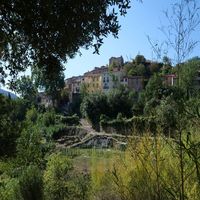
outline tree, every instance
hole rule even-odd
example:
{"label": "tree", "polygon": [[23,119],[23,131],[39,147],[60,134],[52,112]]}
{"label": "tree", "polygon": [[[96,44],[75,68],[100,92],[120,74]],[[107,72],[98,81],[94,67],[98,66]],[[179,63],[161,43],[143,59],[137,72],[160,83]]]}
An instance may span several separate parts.
{"label": "tree", "polygon": [[[35,85],[42,90],[44,90],[47,95],[51,96],[53,102],[53,106],[57,106],[56,105],[61,98],[61,93],[64,88],[65,83],[64,82],[64,77],[63,68],[56,59],[52,57],[52,59],[50,63],[46,64],[46,66],[48,70],[41,69],[38,67],[33,67],[32,70],[32,75],[35,82]],[[50,74],[47,73],[51,70]],[[54,67],[57,66],[57,68]]]}
{"label": "tree", "polygon": [[184,64],[181,68],[180,71],[180,86],[185,92],[186,96],[187,94],[188,99],[191,95],[196,94],[199,92],[197,87],[196,89],[194,83],[195,85],[195,79],[197,76],[199,72],[200,68],[200,61],[197,59],[191,59],[185,63]]}
{"label": "tree", "polygon": [[158,73],[160,70],[162,66],[162,64],[161,63],[153,62],[149,65],[149,70],[151,75],[155,74],[153,73]]}
{"label": "tree", "polygon": [[136,75],[140,76],[144,76],[148,73],[147,72],[146,68],[144,64],[138,64],[135,68]]}
{"label": "tree", "polygon": [[131,117],[132,115],[131,109],[133,105],[135,96],[134,92],[130,92],[127,88],[123,87],[119,87],[121,88],[114,89],[109,92],[107,96],[108,106],[109,104],[109,110],[105,113],[108,117],[116,119],[119,113],[120,113],[125,117]]}
{"label": "tree", "polygon": [[109,110],[109,106],[107,101],[107,97],[105,94],[99,93],[95,93],[97,94],[91,94],[85,97],[82,102],[81,105],[81,110],[82,116],[87,118],[92,124],[93,128],[99,130],[99,126],[100,118],[101,114],[107,114]]}
{"label": "tree", "polygon": [[45,154],[44,146],[45,146],[43,141],[42,143],[42,139],[41,128],[37,123],[38,115],[37,111],[34,107],[32,109],[28,111],[26,115],[26,119],[24,123],[24,127],[22,131],[20,136],[17,141],[17,154],[19,163],[26,166],[30,165],[30,164],[39,166],[41,167],[44,161],[43,159]]}
{"label": "tree", "polygon": [[30,76],[22,76],[22,77],[18,79],[11,85],[10,84],[10,88],[20,95],[22,98],[34,103],[36,102],[37,92],[38,94],[37,88],[32,79]]}
{"label": "tree", "polygon": [[164,65],[169,66],[171,66],[171,59],[169,57],[165,56],[164,55],[162,60]]}
{"label": "tree", "polygon": [[[66,62],[69,57],[73,57],[79,51],[79,47],[88,48],[93,45],[95,52],[98,52],[99,47],[103,44],[103,38],[108,36],[111,32],[116,38],[120,27],[118,20],[119,15],[125,15],[130,6],[130,0],[107,0],[95,1],[47,0],[49,1],[31,0],[27,2],[20,0],[2,0],[0,6],[0,51],[1,67],[10,71],[10,75],[14,75],[30,66],[36,66],[45,71],[47,77],[58,68],[63,65],[61,63]],[[52,61],[56,61],[56,65],[51,65]]]}
{"label": "tree", "polygon": [[[199,26],[200,22],[199,11],[200,7],[198,5],[196,0],[182,0],[178,2],[175,2],[172,6],[171,12],[167,11],[165,13],[166,18],[169,22],[168,25],[161,28],[162,31],[166,37],[166,44],[174,51],[175,57],[175,62],[177,65],[178,82],[178,86],[180,89],[181,79],[180,75],[182,64],[185,60],[189,56],[196,46],[198,42],[192,39],[192,35],[196,28]],[[177,133],[178,134],[179,148],[178,152],[180,164],[180,189],[179,193],[180,197],[180,200],[185,200],[185,172],[184,174],[185,169],[184,158],[183,137],[183,132],[185,123],[183,115],[184,109],[180,109],[177,116],[178,116]]]}
{"label": "tree", "polygon": [[82,83],[80,87],[80,91],[81,97],[82,99],[89,94],[88,87],[87,83]]}
{"label": "tree", "polygon": [[140,64],[145,64],[146,60],[144,56],[142,55],[137,55],[135,58],[135,62],[137,65]]}
{"label": "tree", "polygon": [[65,111],[65,109],[67,105],[69,102],[69,91],[65,88],[63,88],[60,92],[59,106],[57,107],[61,108],[60,111]]}
{"label": "tree", "polygon": [[99,130],[99,124],[101,116],[104,115],[112,119],[116,119],[119,113],[120,113],[125,117],[131,117],[132,113],[131,109],[133,105],[136,94],[135,93],[130,91],[126,88],[122,86],[122,87],[117,88],[110,91],[107,95],[100,93],[95,94],[91,94],[85,97],[81,105],[81,111],[83,116],[89,119],[95,129]]}
{"label": "tree", "polygon": [[[199,42],[195,40],[192,37],[195,30],[199,25],[200,23],[199,10],[200,8],[196,0],[181,0],[180,2],[176,2],[172,4],[170,11],[165,11],[164,13],[168,22],[168,24],[161,27],[160,29],[164,35],[166,39],[164,42],[169,50],[169,48],[173,51],[174,57],[174,61],[177,65],[178,83],[180,86],[180,74],[181,63],[183,63],[188,57],[192,52]],[[165,61],[169,61],[165,55],[162,60]],[[155,46],[154,49],[156,49]]]}
{"label": "tree", "polygon": [[24,170],[19,178],[19,182],[21,194],[23,198],[23,199],[36,200],[36,199],[39,200],[45,199],[43,197],[43,179],[41,170],[37,167],[36,166],[32,166],[30,165]]}
{"label": "tree", "polygon": [[158,92],[158,91],[162,86],[163,85],[161,76],[157,74],[153,74],[155,75],[151,77],[146,87],[145,93],[146,101],[150,100],[151,99],[156,96],[157,96]]}
{"label": "tree", "polygon": [[0,95],[0,144],[0,156],[9,156],[14,154],[15,153],[16,141],[20,134],[21,128],[22,126],[21,122],[24,118],[24,114],[26,111],[25,105],[23,105],[24,103],[17,100],[12,100],[2,95]]}
{"label": "tree", "polygon": [[126,62],[124,66],[123,66],[125,70],[127,76],[128,75],[135,75],[135,64],[132,62],[127,62],[127,64]]}

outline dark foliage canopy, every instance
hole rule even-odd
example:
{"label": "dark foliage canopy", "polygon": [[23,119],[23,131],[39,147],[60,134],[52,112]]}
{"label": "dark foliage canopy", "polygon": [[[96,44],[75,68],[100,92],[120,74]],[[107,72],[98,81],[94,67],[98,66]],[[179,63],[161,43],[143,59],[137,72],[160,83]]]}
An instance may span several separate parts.
{"label": "dark foliage canopy", "polygon": [[68,58],[72,57],[78,52],[80,47],[87,48],[91,46],[94,46],[94,51],[98,53],[99,48],[103,42],[103,38],[108,36],[110,33],[117,37],[120,26],[118,20],[118,15],[125,15],[130,5],[130,0],[46,0],[31,0],[27,1],[23,0],[0,0],[0,70],[1,76],[4,75],[5,69],[9,70],[10,75],[15,75],[20,71],[26,70],[28,66],[36,66],[45,70],[48,74],[57,73],[57,69],[58,65],[62,66],[61,62],[66,62]]}

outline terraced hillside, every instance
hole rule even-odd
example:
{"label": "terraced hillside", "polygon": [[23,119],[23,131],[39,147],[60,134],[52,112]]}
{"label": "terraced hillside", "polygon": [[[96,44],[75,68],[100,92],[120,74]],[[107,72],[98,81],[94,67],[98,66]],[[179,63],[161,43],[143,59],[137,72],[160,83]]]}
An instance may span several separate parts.
{"label": "terraced hillside", "polygon": [[131,136],[127,136],[118,134],[110,134],[103,132],[96,132],[86,120],[82,119],[80,127],[72,127],[64,134],[60,137],[56,139],[58,149],[59,148],[109,148],[124,149],[126,145],[128,140]]}

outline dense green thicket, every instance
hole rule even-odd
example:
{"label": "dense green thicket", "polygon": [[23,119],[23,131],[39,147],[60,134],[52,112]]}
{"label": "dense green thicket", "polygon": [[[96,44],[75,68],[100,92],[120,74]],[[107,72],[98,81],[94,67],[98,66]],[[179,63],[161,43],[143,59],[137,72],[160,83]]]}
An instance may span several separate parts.
{"label": "dense green thicket", "polygon": [[0,95],[0,145],[0,156],[8,155],[12,155],[15,151],[16,144],[16,140],[19,136],[23,126],[22,127],[22,122],[25,118],[25,115],[27,110],[30,106],[28,102],[24,100],[18,100],[20,99],[12,100],[7,97]]}
{"label": "dense green thicket", "polygon": [[135,92],[131,92],[127,89],[123,87],[122,87],[118,89],[114,89],[107,95],[102,93],[98,93],[92,94],[85,96],[81,105],[81,108],[82,116],[87,118],[92,124],[92,125],[95,129],[99,130],[100,116],[103,114],[113,119],[117,117],[118,113],[119,113],[123,114],[121,115],[127,117],[131,117],[132,113],[131,109],[133,105],[135,96]]}
{"label": "dense green thicket", "polygon": [[168,61],[167,63],[164,59],[162,63],[157,62],[153,62],[147,61],[145,57],[142,55],[138,55],[130,62],[125,63],[124,68],[127,76],[140,76],[149,77],[155,73],[168,74],[172,72],[172,67],[170,62]]}

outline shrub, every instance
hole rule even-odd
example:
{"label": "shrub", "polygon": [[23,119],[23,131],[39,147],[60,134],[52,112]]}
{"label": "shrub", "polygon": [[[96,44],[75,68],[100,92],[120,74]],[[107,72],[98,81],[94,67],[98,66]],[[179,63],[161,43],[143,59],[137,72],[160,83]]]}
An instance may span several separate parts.
{"label": "shrub", "polygon": [[2,179],[1,177],[0,184],[0,199],[3,200],[24,200],[21,194],[19,183],[19,181],[15,178],[7,178],[3,180]]}
{"label": "shrub", "polygon": [[42,174],[39,168],[35,166],[28,166],[27,169],[24,170],[22,174],[19,178],[19,182],[20,188],[21,193],[24,200],[26,199],[29,200],[42,200],[43,198],[43,181]]}
{"label": "shrub", "polygon": [[47,111],[49,112],[45,112],[42,116],[42,119],[44,126],[48,127],[55,124],[56,122],[56,115],[54,111]]}
{"label": "shrub", "polygon": [[31,109],[27,111],[26,116],[26,120],[27,122],[36,123],[38,117],[38,113],[36,109],[37,108],[32,107]]}
{"label": "shrub", "polygon": [[57,154],[53,154],[49,156],[48,160],[47,167],[44,173],[44,185],[45,199],[48,200],[59,200],[68,199],[68,198],[70,195],[70,189],[69,189],[71,186],[69,182],[69,178],[70,172],[72,169],[72,164],[71,162],[66,156],[59,153]]}
{"label": "shrub", "polygon": [[[0,156],[10,156],[14,154],[16,150],[16,141],[20,134],[22,123],[21,121],[24,116],[23,111],[19,110],[18,110],[20,105],[18,105],[17,101],[12,100],[0,94]],[[20,115],[21,113],[21,117]]]}
{"label": "shrub", "polygon": [[60,116],[62,115],[57,116],[58,118],[61,122],[62,123],[69,126],[75,125],[79,125],[80,124],[80,120],[77,114],[75,114],[71,116]]}
{"label": "shrub", "polygon": [[43,147],[44,147],[43,143],[42,142],[42,138],[40,130],[40,127],[32,125],[30,125],[23,129],[23,130],[20,137],[18,138],[17,143],[17,155],[20,163],[24,165],[28,165],[32,164],[41,165],[43,162],[43,160],[45,152]]}
{"label": "shrub", "polygon": [[84,173],[81,174],[77,174],[71,178],[73,179],[72,182],[72,191],[69,199],[76,200],[86,200],[90,199],[91,188],[92,188],[91,184],[91,180],[90,175],[86,174],[82,174]]}

